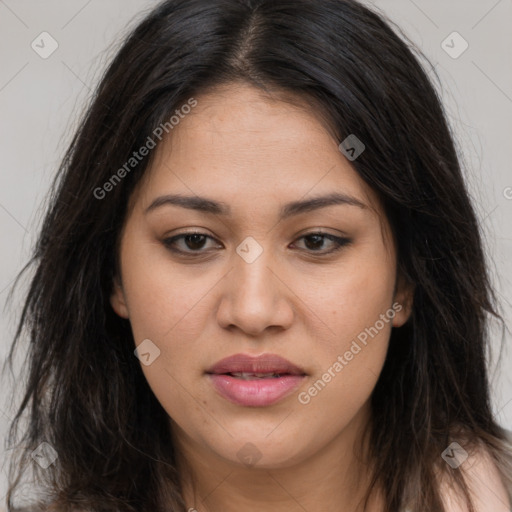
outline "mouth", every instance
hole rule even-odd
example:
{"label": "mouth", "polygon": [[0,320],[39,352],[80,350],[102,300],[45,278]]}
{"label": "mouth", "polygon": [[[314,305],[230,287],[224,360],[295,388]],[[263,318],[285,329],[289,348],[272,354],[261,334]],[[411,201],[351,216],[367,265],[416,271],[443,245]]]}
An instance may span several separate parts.
{"label": "mouth", "polygon": [[265,354],[255,357],[244,354],[238,354],[221,360],[205,372],[217,393],[230,402],[240,406],[253,407],[262,407],[269,406],[283,399],[299,386],[307,375],[303,369],[281,357],[273,354]]}
{"label": "mouth", "polygon": [[246,354],[236,354],[219,361],[205,372],[209,374],[223,374],[247,380],[254,378],[278,378],[285,375],[307,375],[303,369],[278,355],[272,354],[263,354],[257,357]]}
{"label": "mouth", "polygon": [[259,379],[278,378],[291,374],[283,373],[261,373],[239,372],[234,372],[230,373],[225,373],[221,375],[227,375],[244,380],[255,380]]}

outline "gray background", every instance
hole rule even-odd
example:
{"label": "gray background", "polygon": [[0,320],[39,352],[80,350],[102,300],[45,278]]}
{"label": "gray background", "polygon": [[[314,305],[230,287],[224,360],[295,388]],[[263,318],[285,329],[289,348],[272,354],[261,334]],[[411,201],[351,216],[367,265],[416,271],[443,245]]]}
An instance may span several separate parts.
{"label": "gray background", "polygon": [[[145,0],[72,0],[66,1],[0,0],[0,236],[2,243],[0,262],[0,302],[3,307],[13,280],[26,261],[39,226],[43,210],[42,203],[53,175],[77,124],[78,116],[120,39],[156,2]],[[450,0],[376,0],[368,3],[386,14],[401,27],[434,64],[441,79],[440,91],[462,156],[467,167],[467,177],[478,213],[486,233],[486,246],[492,262],[492,272],[508,327],[512,319],[512,176],[510,159],[512,116],[512,0]],[[495,365],[497,351],[490,365],[495,413],[499,422],[508,429],[512,429],[512,355],[510,349],[511,337],[507,332],[505,350],[499,373]],[[0,363],[4,359],[13,335],[22,297],[18,292],[9,307],[3,309],[0,321]],[[0,438],[4,438],[9,419],[12,415],[12,390],[3,379],[0,389]],[[51,49],[51,41],[41,32],[48,32],[58,45],[58,49],[44,60],[31,46],[34,40],[40,52]],[[458,32],[470,47],[455,59],[444,50],[457,54],[463,47],[463,41],[451,33]],[[0,476],[0,511],[5,490],[4,467]],[[7,446],[0,446],[0,463],[7,458]],[[497,329],[492,343],[497,347],[501,335]]]}

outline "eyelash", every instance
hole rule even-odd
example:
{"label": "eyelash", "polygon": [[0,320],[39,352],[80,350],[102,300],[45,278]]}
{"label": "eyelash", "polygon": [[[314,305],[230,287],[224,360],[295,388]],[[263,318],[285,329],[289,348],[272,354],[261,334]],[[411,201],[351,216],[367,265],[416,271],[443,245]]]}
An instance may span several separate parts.
{"label": "eyelash", "polygon": [[[350,238],[338,237],[329,233],[325,233],[320,231],[315,231],[301,236],[297,240],[314,236],[320,236],[333,242],[337,245],[329,251],[325,252],[310,250],[311,254],[318,254],[321,256],[326,256],[334,253],[349,245],[352,241]],[[208,238],[212,240],[216,240],[214,238],[204,233],[198,232],[187,232],[163,240],[162,242],[166,248],[175,253],[192,257],[197,257],[202,255],[207,252],[202,250],[196,251],[183,251],[172,246],[177,240],[186,238],[188,236],[197,235]]]}

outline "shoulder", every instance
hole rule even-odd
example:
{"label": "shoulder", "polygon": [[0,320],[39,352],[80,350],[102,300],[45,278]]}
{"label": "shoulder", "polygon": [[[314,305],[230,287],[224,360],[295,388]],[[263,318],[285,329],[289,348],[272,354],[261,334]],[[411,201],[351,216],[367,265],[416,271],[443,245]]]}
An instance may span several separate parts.
{"label": "shoulder", "polygon": [[[504,484],[497,467],[487,449],[482,446],[478,446],[471,450],[466,460],[456,469],[451,471],[462,471],[469,488],[476,512],[508,512],[512,510],[509,494]],[[455,491],[449,480],[445,478],[440,484],[441,496],[448,512],[468,512],[468,508],[461,494]]]}

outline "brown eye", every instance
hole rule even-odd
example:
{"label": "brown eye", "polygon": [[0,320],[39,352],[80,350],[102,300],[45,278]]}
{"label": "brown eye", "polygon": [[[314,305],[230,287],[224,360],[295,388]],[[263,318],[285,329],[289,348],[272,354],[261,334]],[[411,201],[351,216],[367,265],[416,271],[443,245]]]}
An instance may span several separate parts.
{"label": "brown eye", "polygon": [[[316,232],[305,235],[297,240],[305,240],[306,250],[323,254],[329,254],[334,252],[351,243],[351,239],[336,236],[331,234],[319,232]],[[330,242],[331,250],[325,250],[325,242],[327,239]]]}
{"label": "brown eye", "polygon": [[[163,244],[170,250],[175,252],[194,255],[194,253],[200,254],[206,252],[206,250],[202,250],[209,239],[214,240],[211,236],[201,233],[189,232],[191,233],[185,233],[168,238],[163,240]],[[177,247],[178,242],[182,242],[181,247]]]}
{"label": "brown eye", "polygon": [[206,238],[204,235],[197,234],[193,234],[191,235],[186,235],[183,239],[185,243],[188,248],[194,250],[201,249],[204,245]]}
{"label": "brown eye", "polygon": [[[193,256],[200,255],[205,253],[210,249],[204,247],[207,245],[208,240],[216,240],[209,235],[202,233],[191,232],[189,233],[183,233],[163,240],[163,244],[170,250],[176,253]],[[305,250],[309,252],[325,255],[332,253],[351,243],[350,239],[336,236],[331,234],[319,232],[315,232],[302,236],[298,240],[305,240]],[[326,241],[329,242],[326,249]]]}

